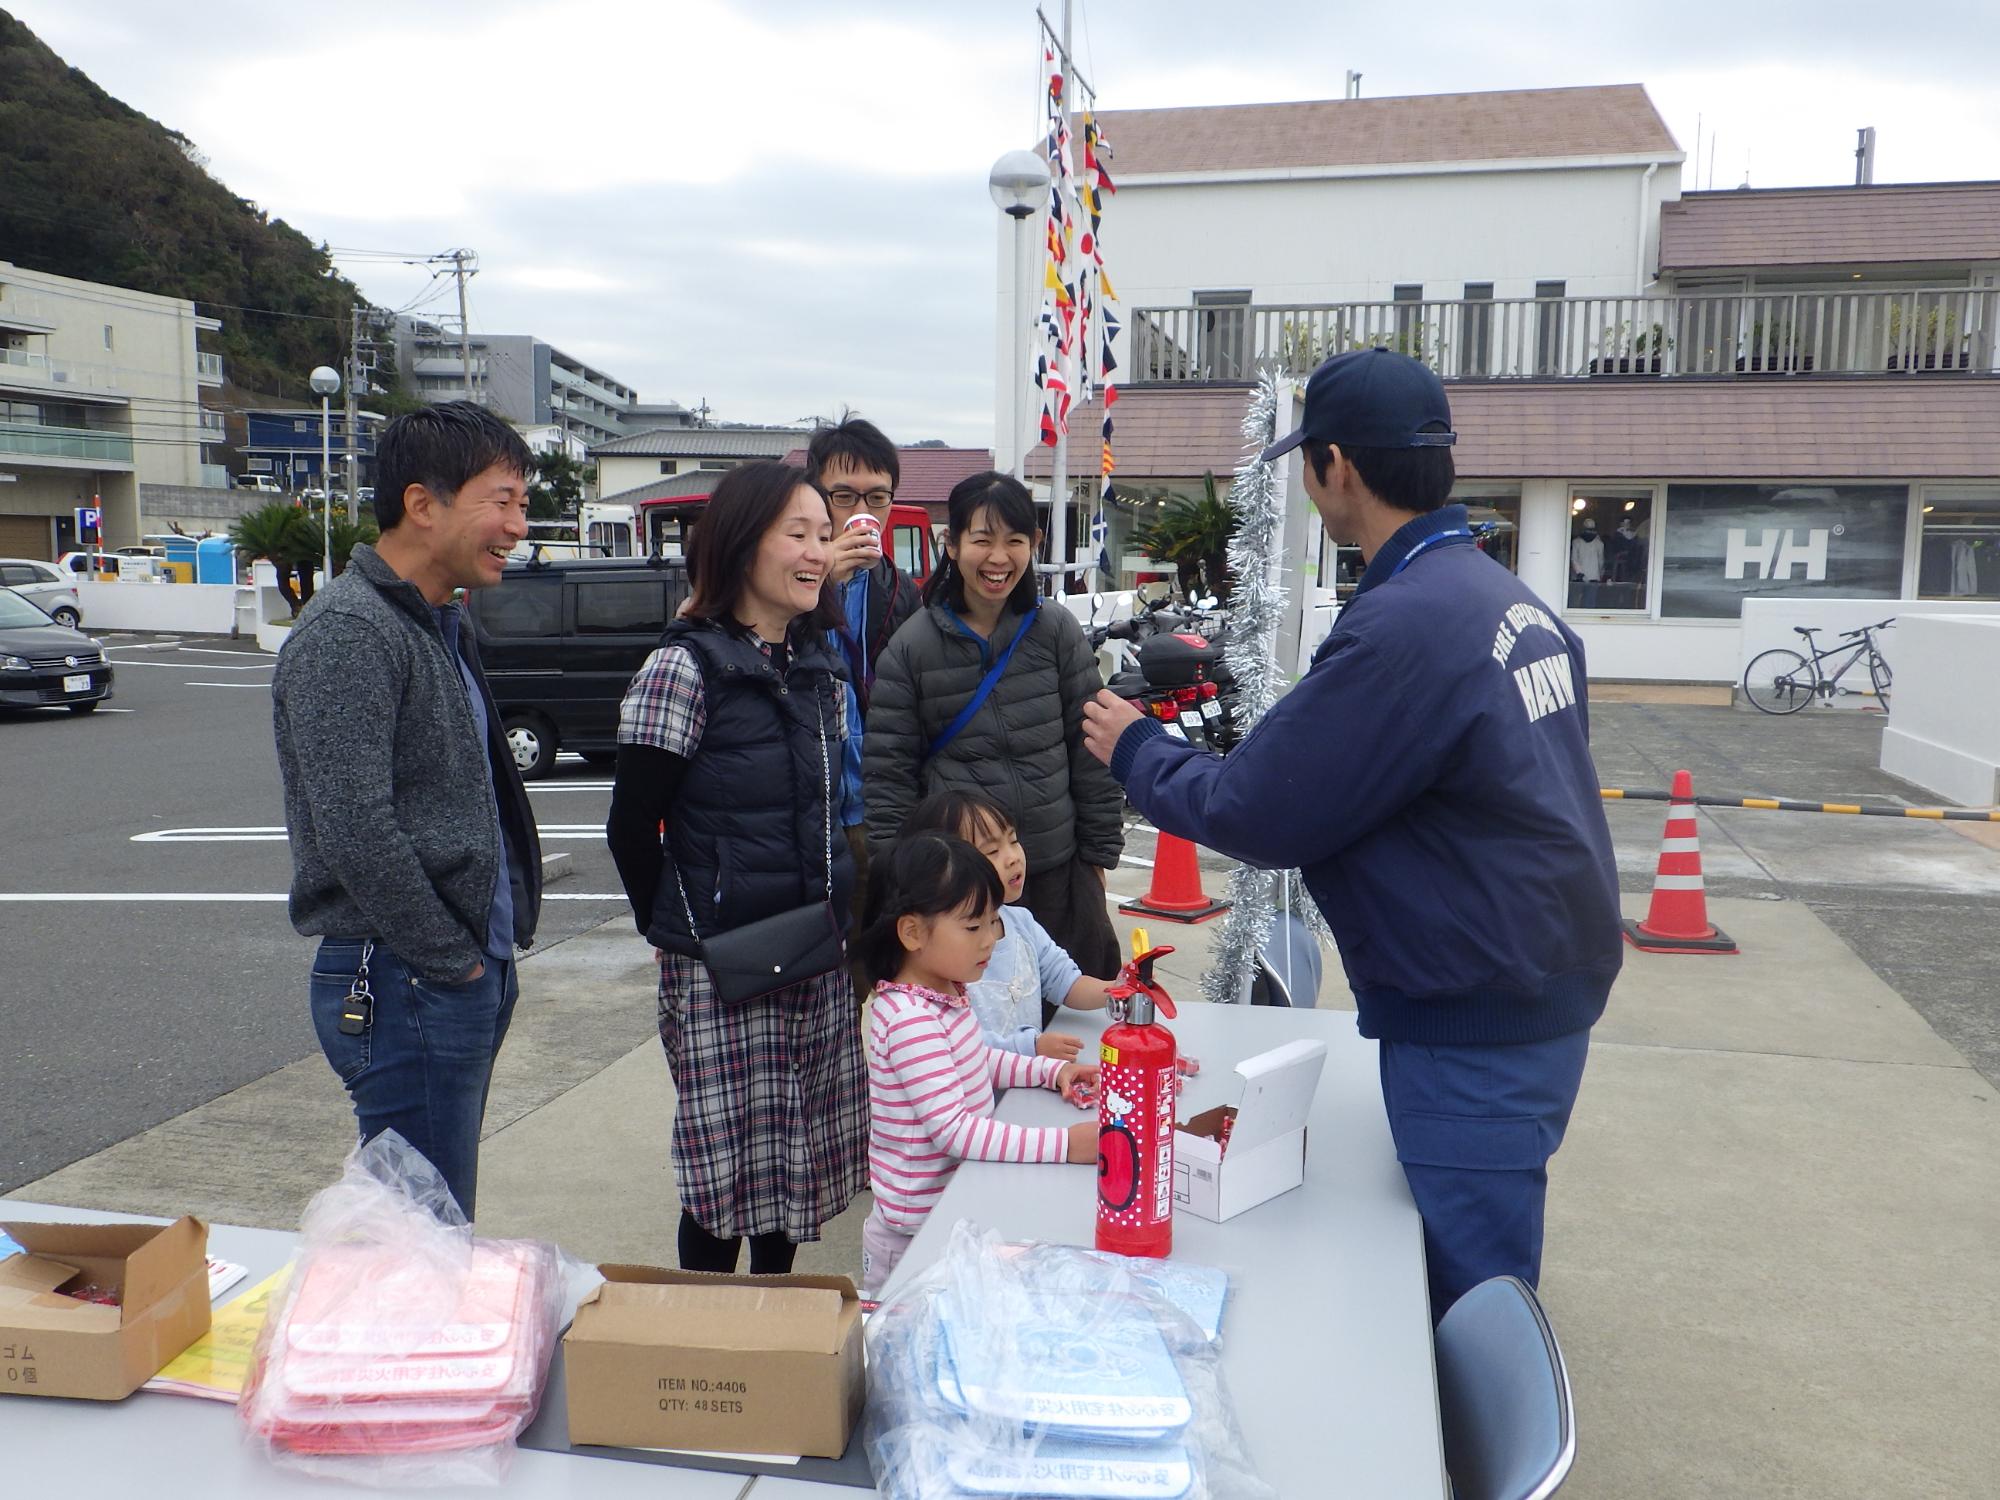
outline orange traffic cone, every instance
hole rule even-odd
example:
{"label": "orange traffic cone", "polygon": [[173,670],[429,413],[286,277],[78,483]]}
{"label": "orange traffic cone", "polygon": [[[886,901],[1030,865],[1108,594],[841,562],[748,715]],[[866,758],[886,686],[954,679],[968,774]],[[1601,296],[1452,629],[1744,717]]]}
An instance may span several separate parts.
{"label": "orange traffic cone", "polygon": [[1736,954],[1740,951],[1734,940],[1708,922],[1690,771],[1676,771],[1648,916],[1642,921],[1624,920],[1627,940],[1644,952]]}
{"label": "orange traffic cone", "polygon": [[1161,831],[1158,836],[1152,880],[1145,896],[1120,904],[1119,912],[1192,925],[1207,920],[1230,910],[1230,902],[1212,900],[1203,892],[1195,846],[1187,840]]}

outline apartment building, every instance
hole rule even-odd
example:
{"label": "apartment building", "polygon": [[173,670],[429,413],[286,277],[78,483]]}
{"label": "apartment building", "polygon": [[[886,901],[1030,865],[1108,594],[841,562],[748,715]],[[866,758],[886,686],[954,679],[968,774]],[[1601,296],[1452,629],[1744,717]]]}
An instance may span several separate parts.
{"label": "apartment building", "polygon": [[637,402],[637,392],[614,377],[532,335],[474,334],[463,349],[458,334],[424,319],[399,315],[395,331],[398,368],[406,389],[432,404],[466,397],[469,379],[472,396],[512,423],[535,427],[552,426],[588,448],[624,434],[623,413]]}
{"label": "apartment building", "polygon": [[0,262],[0,554],[50,559],[77,545],[75,511],[91,505],[102,509],[105,540],[112,545],[135,543],[142,531],[140,485],[218,488],[228,482],[210,447],[224,442],[222,413],[203,404],[224,382],[221,356],[198,348],[200,334],[220,331],[220,321],[197,314],[193,302],[49,274]]}

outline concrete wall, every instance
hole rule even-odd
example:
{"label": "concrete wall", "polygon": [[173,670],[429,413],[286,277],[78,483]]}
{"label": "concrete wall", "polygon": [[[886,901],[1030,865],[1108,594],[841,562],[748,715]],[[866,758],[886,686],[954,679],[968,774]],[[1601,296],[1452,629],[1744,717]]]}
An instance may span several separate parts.
{"label": "concrete wall", "polygon": [[[1993,616],[1997,607],[1992,601],[1765,599],[1745,601],[1735,676],[1738,683],[1752,658],[1767,649],[1784,648],[1805,652],[1803,640],[1794,633],[1796,627],[1814,627],[1821,651],[1840,645],[1839,633],[1893,618],[1897,624],[1876,637],[1878,648],[1897,678],[1892,698],[1899,697],[1905,648],[1904,622],[1923,617]],[[1851,709],[1875,706],[1872,696],[1848,695],[1836,696],[1831,706]],[[1865,659],[1842,680],[1842,687],[1868,689]]]}
{"label": "concrete wall", "polygon": [[2000,801],[2000,613],[1973,614],[1915,615],[1899,622],[1896,631],[1894,717],[1883,733],[1881,768],[1958,803],[1988,807]]}
{"label": "concrete wall", "polygon": [[169,522],[178,522],[187,533],[226,532],[234,521],[279,497],[244,489],[147,484],[140,487],[140,504],[147,533],[169,530]]}
{"label": "concrete wall", "polygon": [[237,628],[237,585],[78,581],[77,585],[85,629],[93,631],[126,630],[229,635]]}

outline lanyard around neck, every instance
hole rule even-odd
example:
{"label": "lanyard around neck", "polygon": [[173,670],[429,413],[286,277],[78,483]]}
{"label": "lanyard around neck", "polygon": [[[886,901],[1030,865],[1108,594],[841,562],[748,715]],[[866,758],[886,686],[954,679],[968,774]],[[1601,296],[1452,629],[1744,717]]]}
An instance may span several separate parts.
{"label": "lanyard around neck", "polygon": [[1421,553],[1433,545],[1456,538],[1470,538],[1472,534],[1469,529],[1458,528],[1429,536],[1420,541],[1408,551],[1392,570],[1390,577],[1398,576]]}

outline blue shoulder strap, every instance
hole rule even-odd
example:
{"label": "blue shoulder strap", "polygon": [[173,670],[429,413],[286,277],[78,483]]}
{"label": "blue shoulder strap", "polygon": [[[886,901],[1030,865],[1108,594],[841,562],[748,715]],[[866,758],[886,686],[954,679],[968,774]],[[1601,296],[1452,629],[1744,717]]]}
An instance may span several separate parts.
{"label": "blue shoulder strap", "polygon": [[1040,606],[1038,602],[1036,607],[1029,610],[1011,640],[985,673],[968,702],[930,745],[925,753],[925,761],[935,758],[974,718],[995,687],[1016,648],[1034,623]]}

